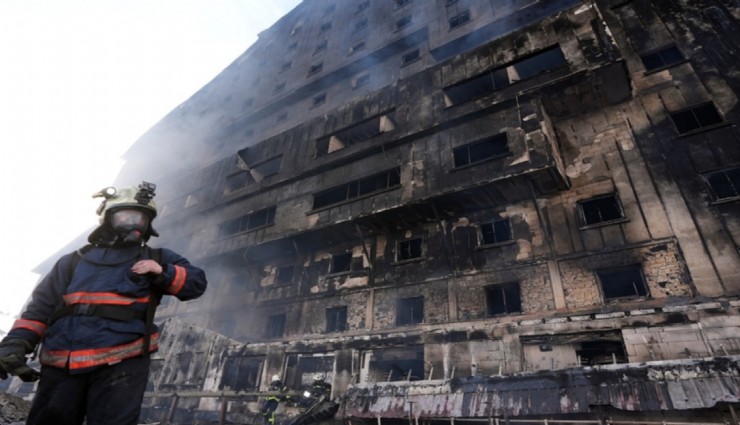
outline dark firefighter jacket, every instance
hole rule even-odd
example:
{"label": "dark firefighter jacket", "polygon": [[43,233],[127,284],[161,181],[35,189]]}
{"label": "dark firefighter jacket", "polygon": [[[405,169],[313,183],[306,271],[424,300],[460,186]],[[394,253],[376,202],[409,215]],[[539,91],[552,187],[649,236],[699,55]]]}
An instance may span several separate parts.
{"label": "dark firefighter jacket", "polygon": [[[162,274],[158,276],[145,276],[133,274],[130,269],[136,261],[149,257],[149,250],[139,247],[113,248],[94,246],[83,254],[75,266],[74,253],[61,257],[50,272],[38,285],[32,294],[32,298],[21,317],[14,324],[7,337],[28,340],[33,346],[44,340],[39,359],[42,365],[64,368],[68,367],[71,373],[83,373],[101,365],[112,364],[140,355],[144,352],[146,327],[144,313],[150,300],[157,292],[175,296],[182,301],[199,297],[205,291],[207,283],[205,273],[171,250],[161,249]],[[87,313],[92,306],[125,306],[124,310],[135,310],[136,319],[118,320]],[[74,306],[75,314],[65,315],[50,324],[50,319],[57,309],[63,305]],[[149,352],[156,351],[158,335],[156,325],[152,330],[149,346]]]}

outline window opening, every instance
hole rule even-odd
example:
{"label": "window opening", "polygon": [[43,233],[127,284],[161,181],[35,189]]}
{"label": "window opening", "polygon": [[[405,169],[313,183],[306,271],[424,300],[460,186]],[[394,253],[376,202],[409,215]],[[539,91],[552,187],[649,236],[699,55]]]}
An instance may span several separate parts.
{"label": "window opening", "polygon": [[325,382],[329,383],[333,382],[334,359],[334,355],[320,355],[290,354],[287,356],[286,369],[286,384],[293,389],[307,389],[311,387],[316,376],[320,376]]}
{"label": "window opening", "polygon": [[294,268],[293,264],[288,266],[283,266],[278,268],[277,270],[276,285],[288,285],[292,283],[293,279],[294,272]]}
{"label": "window opening", "polygon": [[701,105],[695,106],[679,112],[669,113],[674,122],[679,133],[683,134],[719,124],[723,122],[723,120],[713,103],[709,102]]}
{"label": "window opening", "polygon": [[586,226],[612,222],[623,219],[624,215],[618,198],[615,194],[611,194],[578,202],[581,213],[582,224]]}
{"label": "window opening", "polygon": [[314,51],[314,54],[318,53],[327,49],[328,41],[326,40],[324,40],[317,44]]}
{"label": "window opening", "polygon": [[323,93],[319,95],[314,97],[312,100],[312,106],[314,106],[314,107],[322,104],[325,103],[326,99],[326,95],[327,94]]}
{"label": "window opening", "polygon": [[219,231],[221,237],[226,237],[238,233],[258,229],[270,225],[274,223],[275,207],[273,206],[234,219],[228,220],[221,224]]}
{"label": "window opening", "polygon": [[412,0],[395,0],[396,6],[396,8],[400,8],[405,6],[411,3]]}
{"label": "window opening", "polygon": [[342,273],[351,271],[352,253],[348,251],[348,253],[333,255],[331,262],[331,273]]}
{"label": "window opening", "polygon": [[602,291],[606,300],[630,297],[640,297],[647,296],[648,294],[642,273],[639,264],[627,267],[597,271],[597,275],[601,285]]}
{"label": "window opening", "polygon": [[292,64],[292,62],[285,62],[281,67],[281,68],[280,72],[284,72],[291,68]]}
{"label": "window opening", "polygon": [[522,311],[520,287],[518,282],[504,284],[492,285],[485,288],[486,308],[486,312],[487,316],[491,316],[523,312]]}
{"label": "window opening", "polygon": [[284,90],[287,83],[283,82],[278,84],[274,87],[274,93],[278,93]]}
{"label": "window opening", "polygon": [[356,77],[352,82],[353,89],[356,88],[363,86],[368,84],[370,80],[370,75],[369,73],[365,73]]}
{"label": "window opening", "polygon": [[262,181],[265,178],[279,173],[281,166],[282,158],[282,154],[250,167],[250,173],[254,180],[258,182]]}
{"label": "window opening", "polygon": [[397,301],[396,316],[396,325],[398,326],[418,324],[422,323],[424,318],[424,297],[417,297],[400,299]]}
{"label": "window opening", "polygon": [[393,348],[379,349],[363,352],[363,369],[361,375],[362,382],[376,382],[399,381],[411,380],[412,381],[423,380],[425,377],[425,364],[424,347],[420,345]]}
{"label": "window opening", "polygon": [[346,201],[385,190],[400,185],[400,168],[397,168],[363,178],[314,194],[313,210]]}
{"label": "window opening", "polygon": [[245,171],[240,171],[227,177],[226,176],[225,187],[225,193],[228,194],[248,186],[254,182],[254,180],[251,176],[249,172]]}
{"label": "window opening", "polygon": [[397,261],[403,261],[415,259],[422,257],[422,237],[412,239],[398,242],[397,257]]}
{"label": "window opening", "polygon": [[332,25],[332,23],[330,22],[326,22],[322,24],[321,24],[319,29],[320,33],[326,32],[327,31],[331,29]]}
{"label": "window opening", "polygon": [[609,341],[599,340],[597,341],[585,341],[574,344],[575,352],[579,360],[579,364],[585,366],[592,366],[619,363],[627,363],[627,354],[621,341]]}
{"label": "window opening", "polygon": [[492,245],[507,242],[513,240],[511,228],[510,219],[506,218],[482,224],[481,227],[481,245]]}
{"label": "window opening", "polygon": [[224,368],[221,381],[218,387],[219,390],[244,391],[256,391],[259,387],[263,360],[262,358],[235,356],[228,356],[224,364]]}
{"label": "window opening", "polygon": [[740,167],[736,167],[734,168],[728,169],[705,174],[705,178],[710,187],[714,200],[725,200],[740,197]]}
{"label": "window opening", "polygon": [[317,73],[323,70],[323,62],[319,62],[319,63],[311,65],[308,73],[309,76]]}
{"label": "window opening", "polygon": [[665,47],[657,51],[650,53],[641,55],[640,57],[645,67],[648,72],[667,67],[677,63],[683,62],[685,59],[682,53],[675,45],[670,45],[672,46]]}
{"label": "window opening", "polygon": [[395,124],[389,114],[374,117],[331,135],[317,140],[317,156],[322,156],[345,148],[351,145],[368,140],[382,133],[395,129]]}
{"label": "window opening", "polygon": [[509,154],[507,136],[505,132],[500,134],[467,144],[453,149],[454,167],[457,168],[481,162],[493,158],[503,157]]}
{"label": "window opening", "polygon": [[364,41],[359,41],[355,43],[350,47],[350,54],[353,54],[358,51],[363,50],[366,46],[366,42]]}
{"label": "window opening", "polygon": [[396,30],[399,30],[404,28],[408,26],[412,23],[412,15],[408,15],[403,17],[396,21]]}
{"label": "window opening", "polygon": [[472,78],[444,89],[447,105],[450,106],[474,100],[502,89],[514,83],[534,77],[540,74],[560,68],[567,64],[559,46],[554,46],[528,57],[512,63],[507,66],[483,73]]}
{"label": "window opening", "polygon": [[347,328],[347,308],[348,307],[344,306],[337,307],[327,308],[325,312],[326,318],[326,333],[339,332],[344,332]]}
{"label": "window opening", "polygon": [[420,57],[420,53],[419,48],[415,50],[410,52],[403,55],[401,59],[402,59],[402,66],[405,66],[419,59]]}
{"label": "window opening", "polygon": [[454,29],[461,26],[466,23],[470,21],[470,12],[467,10],[449,19],[449,30]]}
{"label": "window opening", "polygon": [[360,13],[368,9],[369,7],[369,1],[364,1],[359,4],[357,9],[357,13]]}
{"label": "window opening", "polygon": [[266,338],[276,338],[284,336],[285,318],[285,314],[269,315],[266,333]]}

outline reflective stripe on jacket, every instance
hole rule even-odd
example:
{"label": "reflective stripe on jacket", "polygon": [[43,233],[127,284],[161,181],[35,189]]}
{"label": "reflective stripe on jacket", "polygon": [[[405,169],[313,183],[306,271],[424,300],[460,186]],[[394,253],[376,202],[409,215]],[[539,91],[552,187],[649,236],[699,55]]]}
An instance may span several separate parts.
{"label": "reflective stripe on jacket", "polygon": [[[205,291],[207,284],[205,274],[201,269],[192,265],[183,257],[166,248],[161,250],[161,264],[164,272],[159,275],[137,275],[131,272],[132,265],[146,256],[141,247],[119,248],[93,246],[82,257],[73,268],[72,254],[62,257],[47,276],[37,286],[25,311],[8,334],[8,338],[26,339],[34,345],[43,339],[43,345],[40,356],[40,364],[56,367],[68,367],[72,373],[81,373],[104,364],[112,364],[128,358],[143,354],[143,346],[146,329],[144,314],[131,316],[139,319],[121,320],[89,314],[95,310],[94,306],[108,306],[144,312],[150,300],[159,294],[172,295],[181,300],[197,298]],[[76,306],[75,314],[59,317],[54,323],[48,323],[59,305]],[[157,330],[155,325],[149,352],[157,349],[156,338]]]}

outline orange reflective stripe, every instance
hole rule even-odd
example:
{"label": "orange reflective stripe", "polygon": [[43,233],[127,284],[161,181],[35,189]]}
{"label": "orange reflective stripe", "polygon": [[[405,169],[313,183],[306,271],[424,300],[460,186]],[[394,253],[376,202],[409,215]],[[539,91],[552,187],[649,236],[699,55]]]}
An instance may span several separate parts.
{"label": "orange reflective stripe", "polygon": [[46,324],[42,322],[26,319],[18,319],[13,323],[12,329],[27,329],[32,331],[41,337],[47,328]]}
{"label": "orange reflective stripe", "polygon": [[181,290],[184,285],[187,276],[187,272],[185,268],[180,266],[175,265],[175,275],[172,282],[167,289],[168,294],[176,295]]}
{"label": "orange reflective stripe", "polygon": [[67,305],[80,304],[78,303],[93,304],[126,305],[130,305],[137,302],[142,303],[147,303],[150,297],[149,296],[138,298],[134,298],[114,293],[104,292],[75,292],[63,296],[64,300]]}
{"label": "orange reflective stripe", "polygon": [[[40,356],[40,362],[45,365],[64,368],[67,364],[68,359],[69,370],[79,369],[110,364],[114,364],[126,359],[138,356],[143,354],[144,342],[144,338],[142,337],[130,343],[116,346],[93,349],[68,351],[70,350],[43,350]],[[159,334],[155,333],[151,335],[150,346],[149,352],[157,350]]]}

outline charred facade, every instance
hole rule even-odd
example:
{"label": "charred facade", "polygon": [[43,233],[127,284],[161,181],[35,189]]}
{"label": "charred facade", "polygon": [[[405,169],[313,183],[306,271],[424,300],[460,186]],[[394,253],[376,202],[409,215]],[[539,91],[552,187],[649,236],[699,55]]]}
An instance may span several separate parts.
{"label": "charred facade", "polygon": [[[152,394],[180,391],[266,391],[270,375],[280,375],[290,389],[301,391],[316,373],[325,377],[341,406],[334,419],[358,423],[479,421],[611,420],[735,422],[740,386],[740,273],[738,212],[740,195],[739,90],[740,7],[735,0],[664,1],[580,0],[529,1],[306,0],[260,36],[260,40],[204,88],[156,125],[131,149],[122,178],[157,180],[164,197],[158,226],[167,240],[208,271],[211,286],[203,301],[160,307],[159,318],[175,316],[219,334],[200,333],[169,321],[152,376]],[[217,398],[181,399],[178,414],[208,419],[220,411]],[[225,409],[231,420],[253,421],[258,412],[259,395],[231,399]],[[278,420],[287,422],[301,409],[288,403],[278,411]],[[174,145],[182,158],[162,168]],[[165,402],[156,397],[149,400],[149,415]]]}

